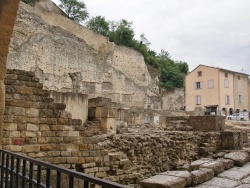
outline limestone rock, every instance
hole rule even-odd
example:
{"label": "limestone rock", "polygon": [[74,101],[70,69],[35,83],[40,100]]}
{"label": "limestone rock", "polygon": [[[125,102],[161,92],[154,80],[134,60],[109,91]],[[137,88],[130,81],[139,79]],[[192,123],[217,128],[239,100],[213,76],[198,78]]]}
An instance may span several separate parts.
{"label": "limestone rock", "polygon": [[112,101],[110,100],[112,99],[102,97],[99,97],[95,98],[89,99],[88,104],[89,107],[97,107],[110,106]]}
{"label": "limestone rock", "polygon": [[214,173],[212,169],[200,168],[201,169],[197,170],[191,172],[192,178],[192,185],[195,185],[200,184],[207,181],[212,179],[214,177]]}
{"label": "limestone rock", "polygon": [[224,158],[233,160],[235,164],[235,165],[240,166],[244,166],[248,161],[249,160],[249,156],[247,152],[232,152],[230,153],[225,155]]}
{"label": "limestone rock", "polygon": [[200,166],[200,168],[206,168],[211,169],[213,170],[215,175],[219,174],[219,173],[224,171],[225,170],[225,166],[224,163],[216,161],[211,161],[206,163],[205,163]]}
{"label": "limestone rock", "polygon": [[140,182],[141,186],[144,188],[184,188],[186,184],[186,182],[185,178],[175,177],[173,176],[157,175],[152,177],[151,177]]}
{"label": "limestone rock", "polygon": [[192,170],[198,170],[200,165],[201,165],[208,162],[212,161],[212,159],[210,158],[201,158],[201,159],[191,162],[191,165],[190,166]]}
{"label": "limestone rock", "polygon": [[225,167],[226,170],[231,168],[234,167],[234,161],[229,159],[220,158],[216,160],[219,162],[220,162],[224,163]]}
{"label": "limestone rock", "polygon": [[233,167],[235,168],[232,168],[219,174],[218,173],[218,177],[223,178],[225,178],[233,180],[239,181],[243,179],[250,174],[249,173],[249,172],[245,170],[246,171],[242,171],[241,168],[237,167]]}
{"label": "limestone rock", "polygon": [[187,186],[191,185],[192,179],[190,172],[186,171],[166,171],[168,172],[164,172],[159,175],[165,175],[184,178],[186,179],[186,186]]}

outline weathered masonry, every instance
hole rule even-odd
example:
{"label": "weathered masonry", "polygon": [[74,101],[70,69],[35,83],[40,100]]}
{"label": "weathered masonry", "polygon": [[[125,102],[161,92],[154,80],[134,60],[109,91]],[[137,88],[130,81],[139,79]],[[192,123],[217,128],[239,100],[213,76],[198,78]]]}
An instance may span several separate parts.
{"label": "weathered masonry", "polygon": [[[8,70],[5,82],[6,86],[6,104],[2,144],[2,148],[7,150],[21,153],[31,157],[39,159],[63,166],[67,168],[71,168],[99,177],[126,184],[137,183],[141,180],[166,170],[184,168],[192,161],[200,157],[214,152],[222,147],[220,132],[169,131],[142,126],[138,128],[130,128],[122,134],[105,134],[106,131],[100,123],[102,121],[87,121],[83,126],[81,120],[71,118],[71,114],[65,111],[65,105],[61,103],[54,103],[52,98],[49,97],[49,91],[42,89],[42,85],[32,72],[16,70]],[[91,106],[98,106],[102,101],[91,101]],[[168,125],[173,119],[167,121]],[[237,144],[235,140],[235,148]]]}

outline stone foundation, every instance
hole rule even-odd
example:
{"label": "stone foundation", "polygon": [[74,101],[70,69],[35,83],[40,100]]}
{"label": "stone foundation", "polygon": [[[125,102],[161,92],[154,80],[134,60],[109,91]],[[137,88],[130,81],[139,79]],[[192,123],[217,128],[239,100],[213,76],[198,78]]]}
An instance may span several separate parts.
{"label": "stone foundation", "polygon": [[[25,155],[43,160],[69,168],[72,168],[89,174],[95,176],[126,184],[136,184],[141,180],[161,172],[174,169],[188,169],[190,162],[201,157],[212,154],[222,147],[220,132],[167,131],[165,130],[154,128],[149,124],[137,126],[127,126],[123,134],[117,134],[110,132],[106,135],[100,120],[96,121],[87,121],[82,125],[81,119],[71,119],[71,114],[65,111],[65,104],[59,103],[54,103],[49,91],[43,89],[42,85],[32,72],[21,71],[17,70],[9,70],[5,80],[6,88],[6,101],[5,118],[2,145],[3,149],[21,153]],[[90,107],[94,109],[94,117],[105,118],[112,118],[117,117],[117,113],[113,111],[117,105],[106,107],[109,101],[108,99],[97,99],[94,103],[92,98],[89,102]],[[108,128],[110,123],[106,123]]]}

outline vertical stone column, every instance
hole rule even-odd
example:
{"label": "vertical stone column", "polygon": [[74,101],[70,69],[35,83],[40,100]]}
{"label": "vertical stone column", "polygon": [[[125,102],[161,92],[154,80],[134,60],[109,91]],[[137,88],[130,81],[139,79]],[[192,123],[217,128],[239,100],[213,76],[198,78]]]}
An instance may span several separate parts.
{"label": "vertical stone column", "polygon": [[[0,100],[0,140],[2,140],[3,119],[4,119],[5,99],[5,95],[4,80],[6,72],[6,66],[8,51],[9,46],[11,37],[13,31],[14,23],[16,18],[18,7],[20,0],[0,0],[0,50]],[[0,144],[1,146],[1,141]]]}

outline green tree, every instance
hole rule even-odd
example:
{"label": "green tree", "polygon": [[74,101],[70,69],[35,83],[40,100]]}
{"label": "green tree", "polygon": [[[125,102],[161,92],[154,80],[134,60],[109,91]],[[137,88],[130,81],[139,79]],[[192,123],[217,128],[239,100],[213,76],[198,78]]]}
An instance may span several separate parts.
{"label": "green tree", "polygon": [[85,19],[89,17],[89,15],[86,9],[86,6],[84,2],[80,2],[76,0],[60,0],[61,3],[60,3],[59,7],[63,9],[64,11],[68,16],[71,20],[73,20],[78,23],[85,20]]}
{"label": "green tree", "polygon": [[105,36],[108,36],[110,31],[109,30],[109,21],[108,23],[105,19],[105,17],[97,16],[96,17],[92,17],[87,23],[86,25],[87,27],[88,28],[96,32]]}
{"label": "green tree", "polygon": [[111,41],[119,45],[123,45],[131,47],[133,46],[134,30],[132,28],[132,22],[128,22],[127,20],[123,19],[121,21],[117,23],[118,22],[110,22],[111,30],[110,34],[109,35],[110,41]]}
{"label": "green tree", "polygon": [[173,90],[175,88],[182,88],[184,85],[184,75],[180,73],[179,69],[177,67],[173,66],[169,66],[161,70],[160,81],[160,85],[165,88],[169,90]]}
{"label": "green tree", "polygon": [[176,62],[177,65],[181,73],[184,73],[182,74],[187,75],[189,70],[189,67],[187,63],[182,61],[178,61],[180,62]]}

